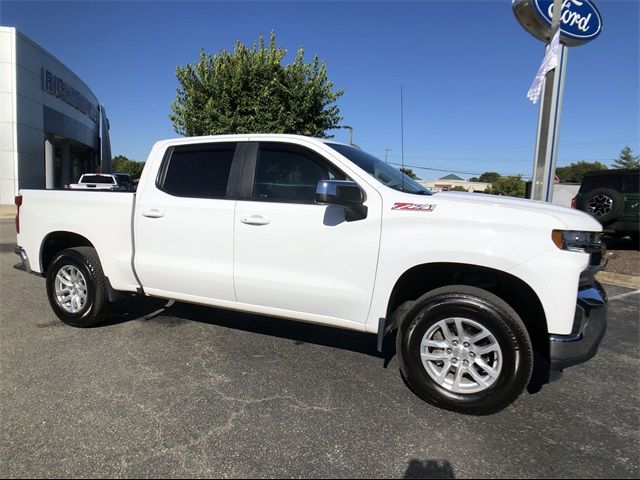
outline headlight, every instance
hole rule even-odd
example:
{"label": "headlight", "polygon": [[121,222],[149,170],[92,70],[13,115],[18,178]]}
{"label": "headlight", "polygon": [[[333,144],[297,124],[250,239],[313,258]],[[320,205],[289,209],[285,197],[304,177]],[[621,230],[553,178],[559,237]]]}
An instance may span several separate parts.
{"label": "headlight", "polygon": [[602,244],[601,240],[602,232],[571,231],[553,230],[552,235],[552,240],[560,249],[586,253],[601,248]]}

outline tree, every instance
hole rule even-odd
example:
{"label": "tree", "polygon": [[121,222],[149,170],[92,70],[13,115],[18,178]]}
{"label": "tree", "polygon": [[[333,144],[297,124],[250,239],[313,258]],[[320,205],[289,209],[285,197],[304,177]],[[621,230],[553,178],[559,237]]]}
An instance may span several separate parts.
{"label": "tree", "polygon": [[634,157],[632,149],[627,145],[622,149],[618,159],[614,159],[613,168],[628,169],[640,168],[640,155]]}
{"label": "tree", "polygon": [[485,172],[479,177],[479,181],[481,182],[488,183],[492,183],[496,180],[502,176],[499,173],[495,172]]}
{"label": "tree", "polygon": [[467,181],[472,182],[480,182],[479,178],[477,177],[472,177]]}
{"label": "tree", "polygon": [[406,175],[415,180],[420,178],[413,172],[413,170],[409,168],[401,167],[399,170]]}
{"label": "tree", "polygon": [[569,164],[571,165],[556,168],[556,174],[559,178],[561,183],[581,183],[584,177],[587,172],[603,170],[607,169],[606,165],[597,161],[593,162],[580,161]]}
{"label": "tree", "polygon": [[520,174],[517,176],[507,176],[498,178],[492,183],[491,187],[486,190],[485,193],[516,197],[524,197],[525,193],[525,182]]}
{"label": "tree", "polygon": [[451,191],[460,191],[467,192],[468,190],[462,186],[459,185],[452,188]]}
{"label": "tree", "polygon": [[126,173],[131,175],[132,179],[139,179],[144,167],[144,162],[138,162],[134,160],[129,159],[125,156],[121,155],[117,155],[112,158],[111,166],[113,172]]}
{"label": "tree", "polygon": [[172,112],[169,116],[176,132],[186,136],[241,133],[286,133],[328,137],[327,130],[336,128],[341,120],[336,100],[344,93],[343,89],[334,91],[332,82],[327,79],[326,65],[316,55],[310,63],[305,63],[303,47],[299,48],[293,62],[287,65],[281,64],[288,51],[277,46],[274,31],[267,46],[262,36],[251,48],[237,41],[232,53],[222,50],[213,55],[207,55],[203,49],[197,62],[176,68],[178,82],[177,95],[171,106]]}

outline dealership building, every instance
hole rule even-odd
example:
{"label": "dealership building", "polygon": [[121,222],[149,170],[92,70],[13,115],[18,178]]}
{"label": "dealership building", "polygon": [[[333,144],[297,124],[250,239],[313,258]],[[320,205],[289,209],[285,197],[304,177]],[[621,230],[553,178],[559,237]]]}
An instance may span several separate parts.
{"label": "dealership building", "polygon": [[37,44],[12,27],[0,27],[0,204],[12,204],[19,189],[41,188],[62,188],[77,181],[81,174],[88,172],[100,172],[107,173],[111,171],[111,156],[109,136],[109,126],[104,107],[88,86],[66,66]]}

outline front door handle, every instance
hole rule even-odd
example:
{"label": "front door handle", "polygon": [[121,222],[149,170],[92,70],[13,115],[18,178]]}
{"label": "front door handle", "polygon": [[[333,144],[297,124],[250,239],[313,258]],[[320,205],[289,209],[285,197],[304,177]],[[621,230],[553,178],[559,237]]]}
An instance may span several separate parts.
{"label": "front door handle", "polygon": [[161,211],[157,209],[148,209],[142,211],[142,215],[145,217],[152,218],[160,218],[164,216],[164,212]]}
{"label": "front door handle", "polygon": [[245,224],[252,225],[266,225],[270,223],[269,219],[261,215],[249,215],[251,216],[247,216],[241,217],[240,221]]}

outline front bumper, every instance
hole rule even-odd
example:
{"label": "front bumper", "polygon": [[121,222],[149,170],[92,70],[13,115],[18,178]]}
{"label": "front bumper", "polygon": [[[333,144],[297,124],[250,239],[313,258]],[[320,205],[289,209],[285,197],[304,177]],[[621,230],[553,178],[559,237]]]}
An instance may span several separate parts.
{"label": "front bumper", "polygon": [[606,317],[608,304],[606,293],[600,284],[594,280],[593,284],[579,288],[573,331],[568,335],[550,335],[549,339],[550,345],[550,365],[552,370],[559,370],[585,362],[595,356],[601,341],[606,331],[607,323]]}

